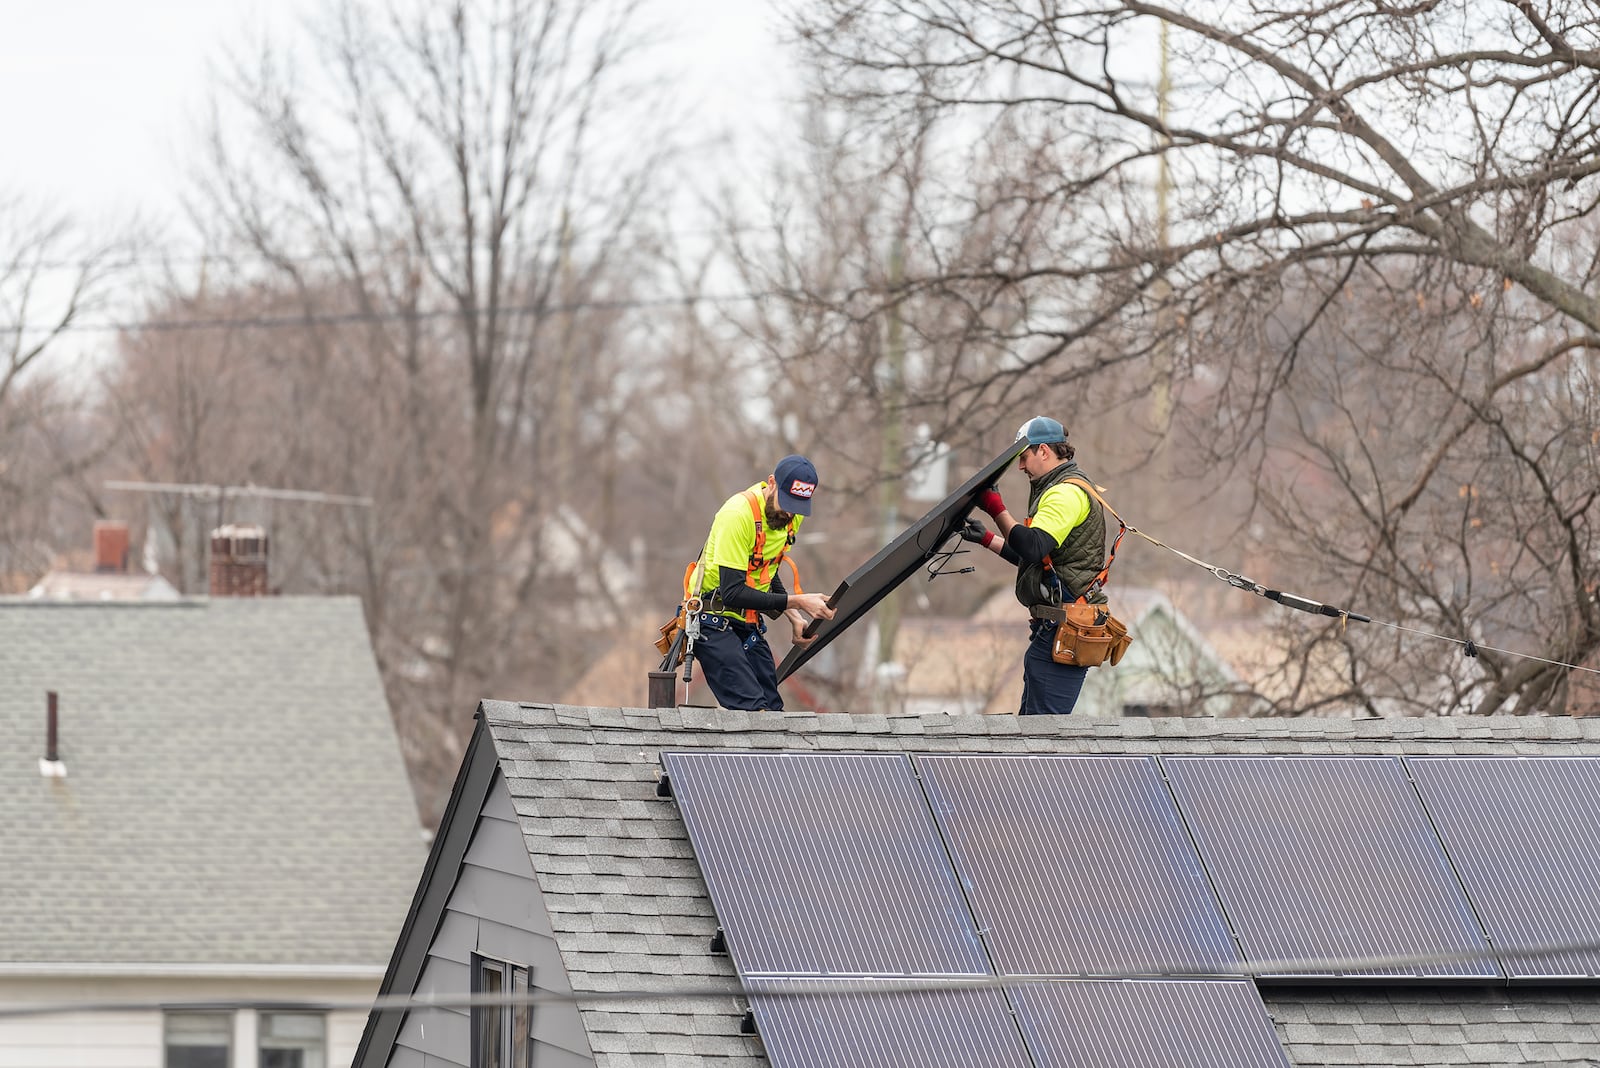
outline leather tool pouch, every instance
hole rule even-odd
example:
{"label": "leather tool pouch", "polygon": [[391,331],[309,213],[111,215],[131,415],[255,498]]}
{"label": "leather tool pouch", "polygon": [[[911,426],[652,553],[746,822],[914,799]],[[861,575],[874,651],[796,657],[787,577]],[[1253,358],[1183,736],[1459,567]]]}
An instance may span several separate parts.
{"label": "leather tool pouch", "polygon": [[1108,661],[1113,665],[1118,663],[1130,645],[1132,640],[1123,624],[1111,615],[1107,606],[1078,602],[1063,606],[1052,649],[1052,658],[1057,663],[1085,667],[1097,666]]}
{"label": "leather tool pouch", "polygon": [[674,639],[685,626],[684,606],[680,605],[677,615],[660,627],[660,636],[654,643],[657,650],[663,657],[667,655]]}

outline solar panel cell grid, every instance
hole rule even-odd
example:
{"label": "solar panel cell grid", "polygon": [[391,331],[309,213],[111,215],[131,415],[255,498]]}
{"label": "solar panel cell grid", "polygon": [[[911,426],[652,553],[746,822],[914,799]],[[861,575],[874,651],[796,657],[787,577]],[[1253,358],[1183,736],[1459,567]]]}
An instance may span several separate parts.
{"label": "solar panel cell grid", "polygon": [[1070,980],[1029,985],[1011,990],[1020,1025],[1037,1068],[1284,1068],[1289,1064],[1257,989],[1247,981],[1121,980]]}
{"label": "solar panel cell grid", "polygon": [[662,757],[735,964],[744,976],[869,975],[982,975],[990,968],[908,758],[902,754],[666,753]]}
{"label": "solar panel cell grid", "polygon": [[1600,763],[1592,758],[1512,758],[1467,756],[1406,758],[1419,790],[1509,976],[1528,979],[1600,978],[1600,951],[1588,950],[1524,956],[1504,953],[1506,949],[1600,944]]}
{"label": "solar panel cell grid", "polygon": [[1241,961],[1193,847],[1152,758],[1137,756],[920,756],[915,759],[999,973],[1013,975],[1214,974]]}
{"label": "solar panel cell grid", "polygon": [[[1001,990],[941,990],[891,991],[883,983],[862,982],[856,991],[803,997],[750,998],[765,1050],[774,1068],[1032,1068]],[[793,992],[806,990],[806,981],[766,982],[759,984],[763,989]]]}
{"label": "solar panel cell grid", "polygon": [[[1165,757],[1160,759],[1248,960],[1279,976],[1347,976],[1441,978],[1493,978],[1499,974],[1477,921],[1397,757]],[[1458,959],[1417,964],[1400,964],[1399,959],[1454,954]],[[1374,962],[1367,966],[1329,968],[1316,965],[1315,960]]]}

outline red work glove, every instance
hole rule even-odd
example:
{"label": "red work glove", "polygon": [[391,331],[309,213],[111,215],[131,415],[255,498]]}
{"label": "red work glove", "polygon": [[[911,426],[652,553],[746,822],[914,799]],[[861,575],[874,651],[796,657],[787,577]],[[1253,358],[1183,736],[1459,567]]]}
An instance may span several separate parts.
{"label": "red work glove", "polygon": [[981,491],[976,500],[977,506],[992,518],[996,518],[1007,509],[998,489],[991,487]]}

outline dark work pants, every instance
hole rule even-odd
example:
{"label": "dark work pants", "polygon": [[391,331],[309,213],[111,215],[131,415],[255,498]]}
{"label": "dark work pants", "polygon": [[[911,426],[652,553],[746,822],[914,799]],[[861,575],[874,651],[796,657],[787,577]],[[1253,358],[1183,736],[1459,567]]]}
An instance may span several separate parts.
{"label": "dark work pants", "polygon": [[1052,658],[1052,648],[1058,624],[1053,621],[1030,619],[1031,638],[1024,659],[1024,680],[1020,714],[1070,714],[1073,710],[1088,671],[1085,667],[1059,664]]}
{"label": "dark work pants", "polygon": [[728,709],[753,710],[783,710],[783,702],[777,688],[776,667],[771,649],[757,626],[720,617],[706,616],[702,621],[702,633],[695,646],[695,655],[701,666],[706,683],[721,706]]}

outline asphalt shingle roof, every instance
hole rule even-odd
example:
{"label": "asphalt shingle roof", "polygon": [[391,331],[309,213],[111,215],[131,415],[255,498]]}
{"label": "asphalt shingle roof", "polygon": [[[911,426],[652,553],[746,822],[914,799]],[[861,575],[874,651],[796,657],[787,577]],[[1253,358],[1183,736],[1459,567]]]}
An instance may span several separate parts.
{"label": "asphalt shingle roof", "polygon": [[[655,795],[661,749],[673,748],[774,750],[1038,753],[1482,753],[1600,755],[1600,721],[1521,717],[1465,719],[1095,719],[1076,717],[819,715],[693,709],[636,710],[485,702],[483,707],[574,991],[669,989],[674,982],[734,979],[730,958],[708,951],[718,923],[676,805]],[[1295,1065],[1591,1065],[1600,1062],[1600,992],[1595,989],[1361,987],[1268,988],[1265,999],[1286,1049]],[[583,1015],[600,1068],[767,1064],[758,1039],[738,1034],[740,1004],[672,1001],[586,1007]]]}
{"label": "asphalt shingle roof", "polygon": [[[381,966],[387,959],[425,858],[414,802],[356,598],[250,598],[151,603],[64,603],[0,600],[0,963],[137,963]],[[59,751],[66,778],[42,778],[47,690],[60,694]]]}

